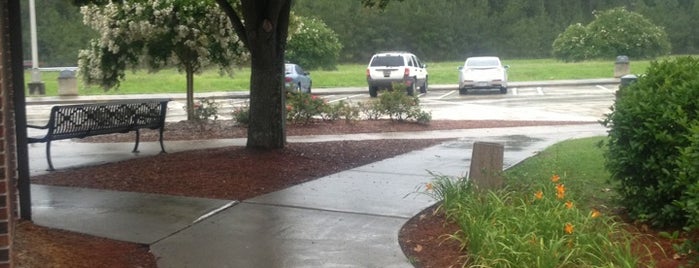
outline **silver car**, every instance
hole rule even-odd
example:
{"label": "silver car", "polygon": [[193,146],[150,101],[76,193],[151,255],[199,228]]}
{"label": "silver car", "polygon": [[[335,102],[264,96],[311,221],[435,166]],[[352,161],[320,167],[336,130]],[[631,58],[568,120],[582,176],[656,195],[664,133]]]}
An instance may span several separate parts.
{"label": "silver car", "polygon": [[463,66],[459,66],[459,94],[467,94],[469,89],[499,89],[502,94],[507,94],[507,70],[510,66],[503,66],[499,58],[497,57],[468,57]]}
{"label": "silver car", "polygon": [[312,81],[311,77],[309,72],[304,71],[299,65],[290,63],[285,63],[285,78],[284,82],[286,90],[291,92],[306,93],[311,93]]}

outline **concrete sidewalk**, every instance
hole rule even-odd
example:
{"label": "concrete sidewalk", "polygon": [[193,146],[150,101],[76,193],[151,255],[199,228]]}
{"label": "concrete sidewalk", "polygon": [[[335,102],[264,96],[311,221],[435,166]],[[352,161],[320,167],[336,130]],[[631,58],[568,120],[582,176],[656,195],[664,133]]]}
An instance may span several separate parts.
{"label": "concrete sidewalk", "polygon": [[[606,129],[598,124],[581,125],[479,129],[426,132],[300,137],[288,137],[289,142],[308,142],[334,140],[401,138],[452,138],[456,140],[335,174],[276,192],[240,202],[233,200],[218,200],[34,185],[31,190],[35,224],[127,241],[149,244],[161,267],[412,267],[398,246],[398,231],[407,220],[436,201],[426,195],[417,193],[431,178],[429,171],[451,176],[464,176],[469,169],[472,143],[476,141],[498,142],[505,145],[505,169],[562,140],[606,134]],[[134,158],[130,151],[132,143],[102,144],[74,143],[68,141],[54,143],[55,149],[74,152],[53,155],[56,167],[78,166]],[[168,142],[168,152],[233,145],[243,140],[219,140],[213,141]],[[41,173],[46,166],[42,146],[30,147],[30,159],[33,174]],[[159,153],[156,143],[143,143],[140,156]],[[60,155],[74,155],[69,159]]]}

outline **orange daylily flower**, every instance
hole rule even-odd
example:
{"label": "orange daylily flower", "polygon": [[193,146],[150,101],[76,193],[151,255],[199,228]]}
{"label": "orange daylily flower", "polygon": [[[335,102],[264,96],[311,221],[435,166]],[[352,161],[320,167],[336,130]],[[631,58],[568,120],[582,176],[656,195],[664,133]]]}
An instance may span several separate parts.
{"label": "orange daylily flower", "polygon": [[568,234],[572,234],[574,230],[574,225],[570,223],[566,223],[564,227],[564,231]]}
{"label": "orange daylily flower", "polygon": [[434,187],[432,183],[426,183],[426,184],[425,186],[428,191],[432,190]]}
{"label": "orange daylily flower", "polygon": [[566,201],[565,205],[567,209],[570,209],[574,207],[572,206],[574,206],[572,201]]}
{"label": "orange daylily flower", "polygon": [[565,188],[564,184],[558,184],[556,187],[557,192],[556,195],[558,199],[563,199],[565,195]]}
{"label": "orange daylily flower", "polygon": [[554,175],[556,174],[552,175],[551,180],[554,183],[558,183],[560,179],[560,176],[558,175]]}
{"label": "orange daylily flower", "polygon": [[591,217],[594,218],[596,218],[600,216],[601,214],[601,212],[599,210],[595,209],[593,209],[591,213]]}
{"label": "orange daylily flower", "polygon": [[535,198],[538,199],[542,199],[543,197],[543,191],[540,190],[535,193]]}

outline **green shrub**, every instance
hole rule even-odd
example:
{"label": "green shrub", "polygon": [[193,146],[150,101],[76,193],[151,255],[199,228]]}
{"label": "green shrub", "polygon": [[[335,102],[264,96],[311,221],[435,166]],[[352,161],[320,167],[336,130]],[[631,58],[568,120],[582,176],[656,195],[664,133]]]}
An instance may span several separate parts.
{"label": "green shrub", "polygon": [[287,120],[293,123],[299,123],[306,124],[310,122],[313,117],[321,116],[326,109],[327,105],[323,99],[310,94],[288,92],[286,101],[287,115]]}
{"label": "green shrub", "polygon": [[[194,114],[194,119],[201,121],[210,119],[217,120],[218,118],[218,110],[220,105],[213,99],[206,98],[202,98],[197,101],[194,104],[193,110]],[[184,108],[186,111],[186,106]]]}
{"label": "green shrub", "polygon": [[315,69],[320,68],[328,70],[332,70],[336,69],[337,62],[342,46],[336,33],[331,29],[321,20],[313,18],[297,17],[299,19],[293,23],[297,27],[290,27],[290,39],[287,43],[286,59],[302,66],[306,69]]}
{"label": "green shrub", "polygon": [[379,102],[375,100],[370,100],[372,101],[364,102],[360,102],[356,105],[361,114],[363,114],[366,119],[369,120],[376,120],[380,119],[383,115],[383,114],[379,106]]}
{"label": "green shrub", "polygon": [[553,56],[567,62],[574,61],[580,61],[591,58],[594,53],[591,51],[593,47],[589,45],[590,39],[590,35],[587,30],[586,27],[579,23],[570,26],[556,38],[553,44]]}
{"label": "green shrub", "polygon": [[383,114],[388,116],[392,120],[400,121],[413,120],[420,123],[427,124],[431,119],[431,114],[421,110],[418,97],[410,96],[406,95],[405,92],[406,87],[404,84],[394,83],[393,89],[385,92],[379,96],[377,108]]}
{"label": "green shrub", "polygon": [[246,104],[240,107],[237,107],[233,109],[232,116],[234,121],[240,125],[244,126],[248,126],[250,122],[250,115],[249,106],[246,102]]}
{"label": "green shrub", "polygon": [[347,123],[359,119],[359,115],[360,111],[358,107],[353,106],[349,103],[344,101],[345,100],[341,100],[335,103],[326,105],[324,110],[322,116],[324,120],[333,120],[344,119]]}
{"label": "green shrub", "polygon": [[670,42],[664,29],[655,25],[640,14],[628,11],[624,8],[615,8],[610,10],[595,13],[595,20],[586,26],[579,24],[571,25],[561,34],[557,37],[553,44],[553,53],[555,57],[567,61],[577,61],[598,58],[613,58],[619,55],[625,55],[636,58],[651,58],[668,54],[670,50]]}
{"label": "green shrub", "polygon": [[696,204],[699,204],[698,184],[699,178],[698,166],[699,122],[699,60],[689,57],[684,57],[671,60],[651,63],[647,74],[631,85],[619,91],[613,110],[602,123],[609,128],[609,147],[605,153],[606,165],[613,179],[619,181],[619,194],[633,219],[647,220],[657,226],[682,225],[692,222],[696,224],[699,209]]}

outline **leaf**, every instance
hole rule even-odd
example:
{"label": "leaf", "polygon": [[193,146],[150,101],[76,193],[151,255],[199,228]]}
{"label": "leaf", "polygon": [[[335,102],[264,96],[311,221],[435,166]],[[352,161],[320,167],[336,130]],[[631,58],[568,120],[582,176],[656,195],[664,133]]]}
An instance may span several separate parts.
{"label": "leaf", "polygon": [[423,248],[422,246],[418,244],[418,245],[415,246],[413,250],[416,252],[420,252],[424,249]]}

